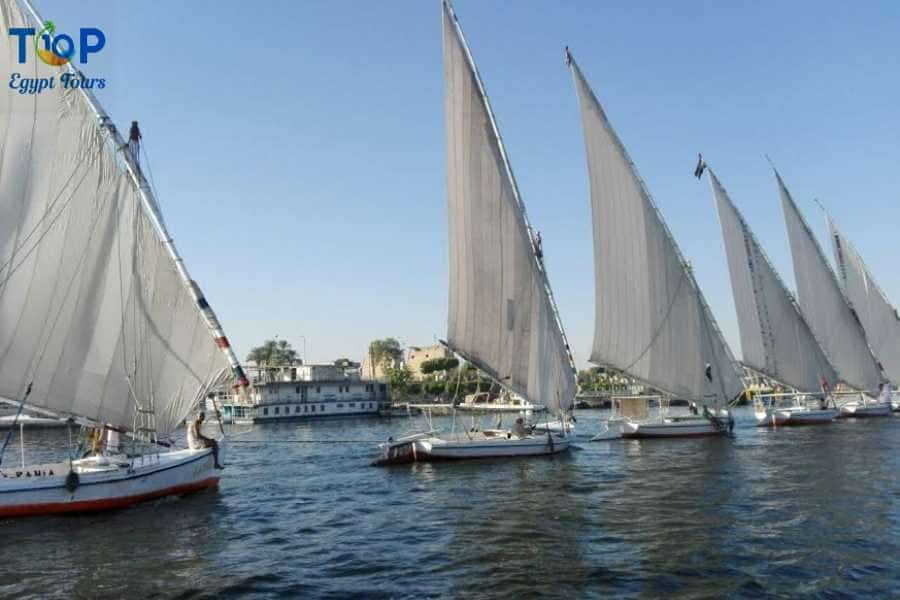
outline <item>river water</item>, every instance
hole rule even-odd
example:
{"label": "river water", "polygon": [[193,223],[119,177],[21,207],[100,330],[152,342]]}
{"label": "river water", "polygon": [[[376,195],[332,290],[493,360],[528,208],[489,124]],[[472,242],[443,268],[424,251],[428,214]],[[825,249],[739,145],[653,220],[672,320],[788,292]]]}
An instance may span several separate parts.
{"label": "river water", "polygon": [[[517,598],[537,596],[575,598],[640,597],[900,597],[900,418],[843,421],[827,426],[771,430],[753,427],[749,412],[740,412],[734,439],[588,442],[599,426],[600,411],[580,411],[577,449],[563,456],[490,462],[417,464],[384,468],[370,467],[373,441],[424,424],[421,419],[357,419],[260,425],[235,428],[220,489],[177,499],[163,500],[112,513],[0,521],[0,598],[226,598]],[[26,433],[28,456],[39,459],[49,445],[62,446],[65,432]],[[303,440],[348,440],[331,444],[284,443]],[[18,457],[9,449],[5,463]]]}

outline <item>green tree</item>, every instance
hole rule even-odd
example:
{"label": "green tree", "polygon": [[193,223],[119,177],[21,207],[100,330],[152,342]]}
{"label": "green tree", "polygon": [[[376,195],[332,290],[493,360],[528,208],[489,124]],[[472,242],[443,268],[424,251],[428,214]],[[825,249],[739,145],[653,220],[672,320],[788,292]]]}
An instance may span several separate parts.
{"label": "green tree", "polygon": [[252,361],[261,366],[283,366],[292,364],[297,358],[297,353],[286,340],[278,340],[270,339],[264,341],[262,345],[253,348],[247,356],[247,361]]}
{"label": "green tree", "polygon": [[392,396],[397,399],[405,398],[409,392],[409,388],[412,381],[411,373],[407,367],[402,366],[400,367],[388,367],[386,370],[387,377],[391,387]]}
{"label": "green tree", "polygon": [[358,363],[355,362],[348,358],[344,357],[345,358],[339,358],[334,360],[333,364],[338,367],[346,368],[355,367],[359,367]]}
{"label": "green tree", "polygon": [[369,345],[369,356],[372,363],[373,369],[379,366],[386,367],[392,367],[397,364],[402,360],[403,351],[398,341],[393,338],[384,338],[386,339],[374,340]]}
{"label": "green tree", "polygon": [[420,368],[422,373],[427,375],[432,373],[449,371],[459,366],[459,360],[453,357],[448,357],[446,358],[437,358],[423,361]]}

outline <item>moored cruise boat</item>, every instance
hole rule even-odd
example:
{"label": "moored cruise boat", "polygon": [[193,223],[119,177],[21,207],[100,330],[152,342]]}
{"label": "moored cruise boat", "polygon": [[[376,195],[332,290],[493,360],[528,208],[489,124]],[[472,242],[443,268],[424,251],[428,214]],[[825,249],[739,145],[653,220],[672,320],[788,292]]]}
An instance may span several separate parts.
{"label": "moored cruise boat", "polygon": [[251,395],[254,404],[252,415],[254,422],[357,416],[375,416],[390,406],[389,385],[381,382],[361,380],[356,372],[350,373],[334,364],[298,364],[290,366],[267,370],[265,375],[254,379]]}

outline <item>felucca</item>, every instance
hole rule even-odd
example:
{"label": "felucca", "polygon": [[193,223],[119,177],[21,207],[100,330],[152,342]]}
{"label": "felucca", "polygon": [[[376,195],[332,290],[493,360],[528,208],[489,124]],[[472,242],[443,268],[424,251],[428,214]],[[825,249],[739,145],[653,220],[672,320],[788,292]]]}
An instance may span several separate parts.
{"label": "felucca", "polygon": [[[836,263],[845,294],[861,323],[872,351],[879,361],[891,385],[895,388],[900,387],[900,316],[872,275],[855,246],[840,232],[832,218],[828,215],[828,223]],[[896,413],[900,408],[900,404],[889,388],[881,390],[890,400],[892,408]]]}
{"label": "felucca", "polygon": [[[0,139],[4,140],[0,153],[0,397],[23,408],[72,421],[105,434],[107,450],[84,458],[76,455],[57,463],[0,468],[0,517],[118,508],[143,500],[216,486],[219,480],[210,448],[174,450],[171,443],[173,434],[206,391],[232,373],[242,387],[248,383],[216,318],[180,257],[162,219],[155,196],[138,164],[139,131],[135,122],[127,143],[89,90],[59,85],[36,94],[0,93]],[[0,71],[22,70],[38,78],[83,77],[72,63],[52,67],[29,52],[27,64],[17,64],[17,45],[9,38],[0,48]],[[27,1],[0,0],[0,27],[41,29],[44,22]]]}
{"label": "felucca", "polygon": [[887,416],[891,411],[890,403],[883,398],[875,399],[872,394],[884,387],[882,370],[869,345],[861,323],[840,287],[838,281],[814,235],[796,205],[779,173],[775,170],[790,244],[799,305],[813,332],[827,354],[840,379],[856,391],[846,394],[836,391],[834,395],[845,400],[840,406],[841,416],[864,417]]}
{"label": "felucca", "polygon": [[[565,420],[573,407],[576,384],[575,370],[547,277],[538,237],[532,232],[488,98],[451,5],[443,1],[443,50],[444,56],[449,232],[449,294],[447,347],[491,377],[499,385],[529,403],[546,406],[549,412]],[[455,432],[443,436],[431,431],[388,440],[375,464],[381,465],[427,460],[546,455],[567,451],[571,439],[563,432],[549,432],[539,435],[519,423],[516,431],[497,429]]]}
{"label": "felucca", "polygon": [[622,437],[676,437],[716,435],[730,431],[733,421],[727,407],[743,390],[739,368],[720,331],[693,274],[594,93],[567,48],[565,57],[574,79],[581,110],[589,174],[593,224],[595,284],[595,329],[591,362],[619,371],[675,399],[687,400],[702,408],[703,416],[672,418],[661,415],[655,420],[622,419]]}
{"label": "felucca", "polygon": [[759,425],[781,426],[831,423],[838,415],[837,408],[828,408],[826,394],[829,384],[838,380],[835,371],[810,328],[793,297],[768,258],[759,242],[711,168],[701,159],[698,175],[708,173],[724,240],[734,302],[738,319],[743,364],[753,371],[795,391],[791,393],[754,396],[754,412]]}

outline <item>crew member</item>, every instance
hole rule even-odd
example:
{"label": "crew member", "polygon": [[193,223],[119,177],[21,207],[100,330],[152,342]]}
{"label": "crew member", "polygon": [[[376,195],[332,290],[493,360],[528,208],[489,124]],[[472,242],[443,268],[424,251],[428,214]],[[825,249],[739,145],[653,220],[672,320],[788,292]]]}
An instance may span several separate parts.
{"label": "crew member", "polygon": [[205,419],[205,412],[201,411],[196,418],[191,424],[188,429],[188,444],[191,449],[211,448],[215,464],[215,468],[220,469],[225,469],[219,464],[218,453],[218,445],[217,441],[202,434],[202,426]]}

